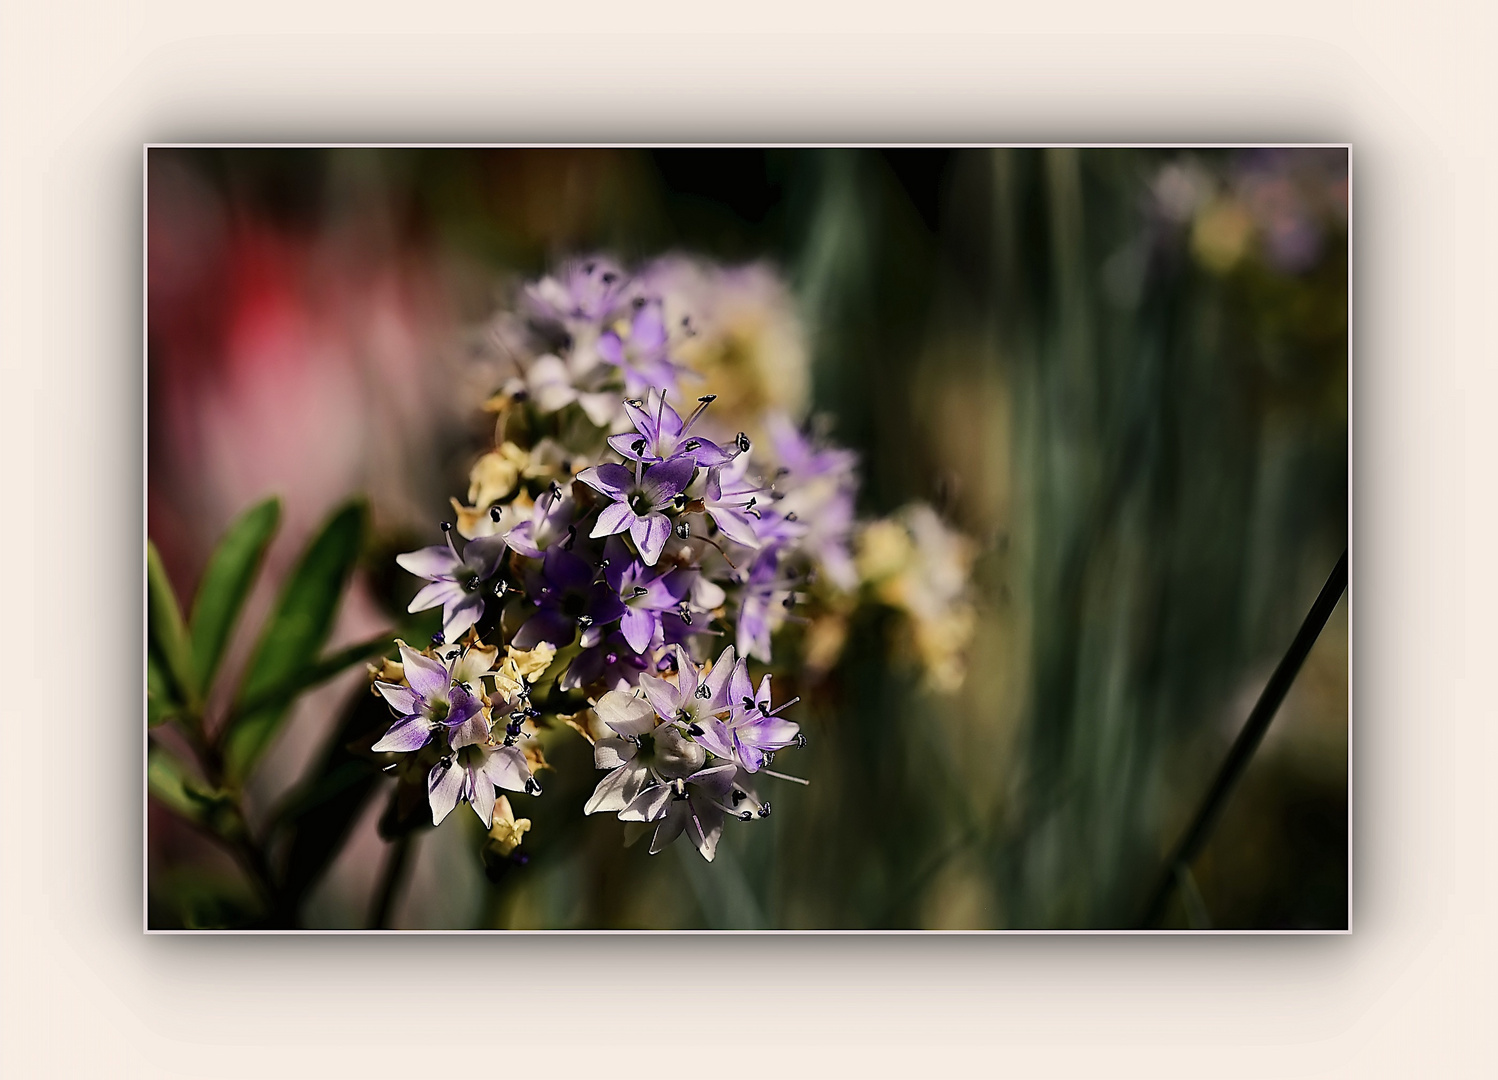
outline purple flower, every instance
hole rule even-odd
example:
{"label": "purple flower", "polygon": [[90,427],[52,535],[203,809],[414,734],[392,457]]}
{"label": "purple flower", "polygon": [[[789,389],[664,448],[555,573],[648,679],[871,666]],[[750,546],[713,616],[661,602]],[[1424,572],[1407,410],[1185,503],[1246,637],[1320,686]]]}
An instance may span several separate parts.
{"label": "purple flower", "polygon": [[703,437],[689,435],[690,429],[716,396],[709,395],[698,399],[698,406],[685,423],[675,409],[666,404],[666,393],[652,388],[643,403],[636,400],[625,400],[624,405],[626,413],[635,426],[635,433],[623,433],[609,437],[609,445],[626,459],[649,464],[670,460],[678,456],[691,456],[699,467],[714,468],[730,462],[747,447],[747,439],[741,436],[731,450]]}
{"label": "purple flower", "polygon": [[800,699],[794,698],[771,710],[770,674],[764,675],[757,695],[751,695],[746,662],[740,659],[729,682],[730,715],[726,721],[715,718],[702,725],[703,731],[697,740],[716,756],[734,760],[752,774],[768,763],[773,752],[802,742],[798,724],[782,718],[779,714]]}
{"label": "purple flower", "polygon": [[629,531],[645,565],[654,566],[672,532],[671,521],[662,511],[674,504],[690,482],[695,471],[694,461],[688,457],[679,458],[645,468],[638,476],[622,465],[606,464],[584,470],[577,478],[613,500],[601,512],[591,534],[595,538]]}
{"label": "purple flower", "polygon": [[678,368],[668,357],[669,342],[660,299],[637,297],[633,302],[634,309],[625,334],[621,334],[616,325],[600,335],[596,347],[598,355],[607,363],[619,368],[624,376],[626,392],[632,396],[641,396],[653,388],[670,388],[676,385]]}
{"label": "purple flower", "polygon": [[569,490],[555,484],[552,489],[542,494],[535,502],[530,519],[521,522],[504,534],[505,543],[513,550],[526,557],[540,559],[551,545],[565,536],[577,507]]}
{"label": "purple flower", "polygon": [[613,631],[597,644],[583,649],[574,659],[560,680],[560,687],[564,692],[600,683],[612,690],[627,690],[635,686],[640,676],[650,666],[647,657],[635,651],[619,632]]}
{"label": "purple flower", "polygon": [[[651,675],[641,675],[639,682],[640,688],[662,722],[683,725],[693,737],[700,736],[705,725],[716,719],[716,715],[729,710],[733,703],[733,679],[744,666],[741,661],[736,667],[733,646],[728,646],[713,665],[706,680],[702,680],[698,669],[678,644],[671,653],[679,676],[676,684]],[[743,673],[740,696],[747,696],[749,686],[747,673]]]}
{"label": "purple flower", "polygon": [[517,649],[528,650],[545,641],[560,648],[572,642],[576,628],[581,626],[583,646],[596,644],[607,625],[619,619],[625,613],[625,607],[613,590],[596,578],[594,568],[584,559],[558,544],[546,552],[539,581],[532,591],[538,610],[516,631],[512,643]]}
{"label": "purple flower", "polygon": [[618,265],[606,257],[593,256],[567,262],[556,276],[547,276],[526,290],[533,310],[539,316],[560,322],[576,320],[604,322],[621,307],[630,280]]}
{"label": "purple flower", "polygon": [[737,628],[737,646],[741,656],[752,656],[767,663],[771,660],[771,634],[783,623],[786,604],[794,602],[794,595],[779,578],[777,549],[771,548],[764,551],[755,559],[741,593]]}
{"label": "purple flower", "polygon": [[695,571],[673,568],[663,572],[653,571],[629,556],[623,544],[611,540],[607,566],[604,571],[606,581],[618,595],[625,608],[620,621],[620,631],[632,650],[643,654],[662,633],[662,613],[680,613],[692,588]]}
{"label": "purple flower", "polygon": [[487,734],[480,700],[462,684],[454,682],[450,669],[440,661],[429,658],[401,643],[399,647],[407,686],[381,681],[373,684],[400,718],[372,748],[375,752],[419,750],[440,733],[449,740],[466,739],[478,733]]}
{"label": "purple flower", "polygon": [[753,549],[761,546],[760,527],[766,508],[761,505],[767,494],[758,484],[745,478],[744,457],[737,462],[731,465],[710,470],[706,481],[703,500],[704,508],[721,531],[732,540]]}
{"label": "purple flower", "polygon": [[493,535],[469,541],[460,557],[453,543],[451,526],[444,523],[447,546],[433,546],[396,556],[398,565],[430,583],[418,591],[407,609],[412,613],[440,606],[444,607],[443,634],[447,641],[454,641],[482,617],[485,607],[482,585],[497,572],[506,545],[503,536]]}
{"label": "purple flower", "polygon": [[428,794],[434,825],[439,825],[460,801],[469,803],[486,828],[492,826],[497,788],[540,795],[540,786],[533,776],[521,751],[510,745],[495,746],[477,742],[458,747],[439,761],[428,774]]}

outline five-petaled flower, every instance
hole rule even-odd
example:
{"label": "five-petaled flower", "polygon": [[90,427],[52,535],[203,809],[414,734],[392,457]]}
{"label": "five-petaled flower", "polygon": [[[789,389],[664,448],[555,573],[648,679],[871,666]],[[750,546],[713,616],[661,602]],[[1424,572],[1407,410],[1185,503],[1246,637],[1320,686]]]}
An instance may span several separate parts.
{"label": "five-petaled flower", "polygon": [[591,534],[594,538],[608,536],[628,531],[633,539],[643,562],[650,567],[656,564],[672,532],[672,523],[663,511],[675,507],[695,473],[696,466],[693,457],[683,456],[633,472],[622,465],[608,464],[592,467],[579,474],[579,479],[612,500],[600,512]]}
{"label": "five-petaled flower", "polygon": [[468,541],[461,556],[453,543],[451,524],[444,523],[446,546],[431,546],[397,556],[397,565],[430,582],[418,591],[407,609],[413,613],[440,606],[444,609],[442,632],[446,640],[453,641],[478,622],[485,610],[484,583],[496,574],[506,547],[504,538],[496,534]]}

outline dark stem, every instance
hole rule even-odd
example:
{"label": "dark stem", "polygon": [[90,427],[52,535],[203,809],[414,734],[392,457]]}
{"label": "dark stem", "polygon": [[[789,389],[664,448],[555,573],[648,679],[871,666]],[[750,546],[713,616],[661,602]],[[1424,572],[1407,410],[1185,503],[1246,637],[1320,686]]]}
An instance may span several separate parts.
{"label": "dark stem", "polygon": [[392,843],[379,880],[367,924],[370,929],[386,929],[397,896],[404,881],[413,841],[414,833],[408,831]]}
{"label": "dark stem", "polygon": [[1179,868],[1188,868],[1205,845],[1224,805],[1249,763],[1323,627],[1348,584],[1347,553],[1345,549],[1286,652],[1271,676],[1229,752],[1191,823],[1165,863],[1139,925],[1147,930],[1158,923],[1177,885]]}

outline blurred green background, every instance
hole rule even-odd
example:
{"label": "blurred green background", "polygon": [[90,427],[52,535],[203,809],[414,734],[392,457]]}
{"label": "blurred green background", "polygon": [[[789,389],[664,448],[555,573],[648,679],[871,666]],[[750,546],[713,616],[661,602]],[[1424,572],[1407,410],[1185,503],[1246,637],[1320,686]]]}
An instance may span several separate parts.
{"label": "blurred green background", "polygon": [[[681,845],[656,857],[621,847],[619,823],[580,814],[597,777],[582,739],[559,745],[544,798],[513,800],[534,825],[523,846],[531,861],[489,882],[476,854],[482,830],[468,813],[417,836],[391,925],[414,927],[1112,928],[1134,926],[1163,861],[1347,540],[1347,156],[1344,150],[1021,149],[799,150],[155,150],[148,161],[149,530],[181,595],[189,595],[224,524],[261,494],[286,497],[286,524],[267,565],[274,579],[331,506],[355,491],[371,497],[374,533],[338,630],[347,641],[396,623],[412,590],[390,557],[425,540],[487,434],[464,360],[507,289],[572,253],[605,250],[632,261],[678,250],[733,263],[770,259],[789,280],[810,341],[812,404],[862,459],[864,515],[926,499],[980,544],[973,585],[980,618],[966,682],[952,695],[926,690],[911,665],[890,662],[890,612],[860,614],[841,661],[797,709],[811,742],[795,762],[812,786],[777,788],[770,820],[728,832],[712,866]],[[1173,927],[1342,928],[1348,917],[1348,635],[1344,597],[1163,925]],[[152,925],[232,923],[245,891],[227,857],[153,803],[147,828]],[[304,700],[249,796],[263,823],[369,701],[357,672]],[[328,872],[309,885],[298,919],[306,926],[364,926],[387,850],[374,829],[384,803],[378,784],[349,813],[348,839]]]}

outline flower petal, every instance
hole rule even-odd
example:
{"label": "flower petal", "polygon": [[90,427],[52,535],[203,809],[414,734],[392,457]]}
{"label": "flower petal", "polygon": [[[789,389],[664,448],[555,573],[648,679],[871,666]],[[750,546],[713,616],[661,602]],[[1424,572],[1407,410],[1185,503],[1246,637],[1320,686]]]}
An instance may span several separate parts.
{"label": "flower petal", "polygon": [[657,854],[666,848],[681,835],[689,819],[687,803],[684,799],[674,804],[658,826],[652,839],[650,854]]}
{"label": "flower petal", "polygon": [[617,500],[623,498],[634,482],[633,473],[621,464],[608,463],[583,470],[576,478],[594,489]]}
{"label": "flower petal", "polygon": [[638,519],[635,512],[623,501],[612,503],[603,508],[590,534],[593,538],[617,534],[630,528]]}
{"label": "flower petal", "polygon": [[419,712],[421,700],[415,692],[408,687],[389,682],[375,681],[374,686],[401,718],[415,715]]}
{"label": "flower petal", "polygon": [[494,785],[509,790],[521,792],[526,790],[527,782],[532,779],[532,773],[525,760],[524,753],[514,746],[502,746],[490,754],[483,767],[483,773]]}
{"label": "flower petal", "polygon": [[646,674],[641,674],[639,684],[654,711],[665,721],[675,721],[682,704],[681,697],[677,688],[663,679]]}
{"label": "flower petal", "polygon": [[638,653],[643,653],[650,643],[659,624],[659,617],[651,612],[631,608],[624,611],[620,624],[620,629],[625,639],[633,650]]}
{"label": "flower petal", "polygon": [[621,810],[637,796],[649,777],[648,769],[632,760],[609,772],[600,782],[584,807],[585,814],[604,812],[616,812]]}
{"label": "flower petal", "polygon": [[655,728],[657,720],[654,710],[648,701],[623,691],[614,690],[604,694],[594,707],[596,713],[607,726],[623,737],[636,737],[650,732]]}
{"label": "flower petal", "polygon": [[493,576],[497,571],[507,545],[502,535],[493,534],[469,541],[463,552],[463,563],[466,570],[482,579],[487,579]]}
{"label": "flower petal", "polygon": [[670,807],[672,792],[670,787],[664,784],[656,784],[645,789],[635,796],[618,814],[619,820],[630,821],[654,821],[665,815]]}
{"label": "flower petal", "polygon": [[433,766],[428,778],[429,802],[433,817],[433,825],[439,825],[452,812],[467,786],[468,777],[467,770],[449,760],[446,767],[440,762]]}
{"label": "flower petal", "polygon": [[492,828],[496,794],[494,785],[487,776],[474,769],[469,775],[469,785],[472,807],[486,829]]}
{"label": "flower petal", "polygon": [[463,590],[457,582],[450,580],[431,581],[418,591],[408,606],[408,611],[413,613],[444,605],[453,597],[461,597]]}
{"label": "flower petal", "polygon": [[437,545],[423,548],[413,552],[396,555],[396,561],[398,565],[417,576],[430,579],[455,577],[461,565],[461,561],[455,552],[447,545]]}
{"label": "flower petal", "polygon": [[429,723],[421,716],[407,716],[391,727],[379,741],[372,746],[372,750],[380,752],[407,752],[422,748],[431,738],[431,729]]}
{"label": "flower petal", "polygon": [[449,701],[448,691],[451,681],[449,671],[445,665],[401,643],[400,650],[404,674],[411,687],[429,703]]}
{"label": "flower petal", "polygon": [[694,460],[688,455],[646,468],[641,479],[641,488],[652,506],[658,508],[666,506],[689,485],[696,468]]}
{"label": "flower petal", "polygon": [[671,533],[671,524],[664,514],[653,513],[643,518],[636,517],[630,527],[630,532],[639,550],[642,561],[648,566],[654,566],[659,558]]}
{"label": "flower petal", "polygon": [[485,601],[479,592],[465,594],[459,599],[444,608],[443,634],[447,641],[455,641],[481,618],[485,607]]}
{"label": "flower petal", "polygon": [[575,624],[555,609],[542,609],[533,614],[517,631],[511,643],[520,650],[531,650],[543,641],[561,647],[570,644],[574,636]]}

